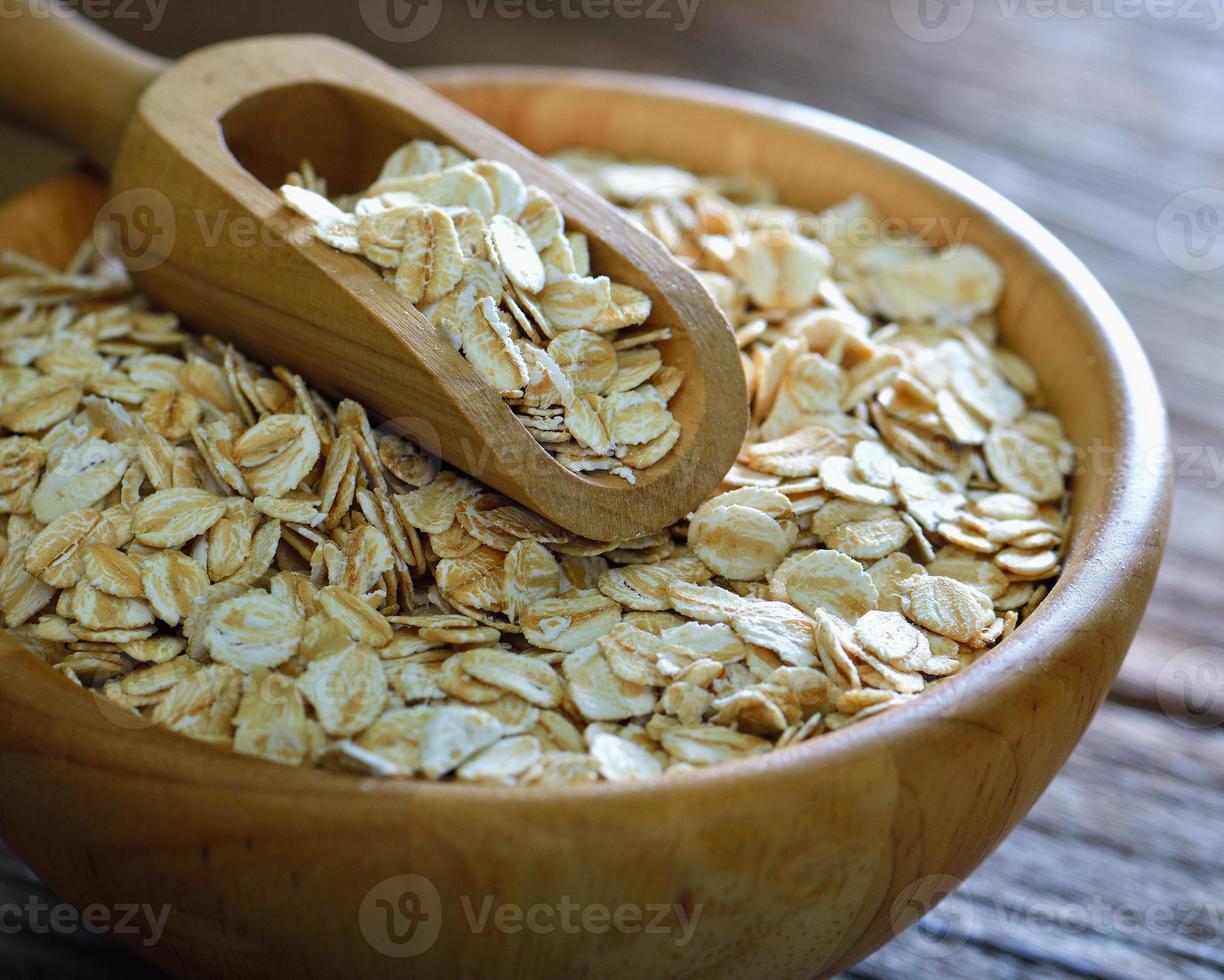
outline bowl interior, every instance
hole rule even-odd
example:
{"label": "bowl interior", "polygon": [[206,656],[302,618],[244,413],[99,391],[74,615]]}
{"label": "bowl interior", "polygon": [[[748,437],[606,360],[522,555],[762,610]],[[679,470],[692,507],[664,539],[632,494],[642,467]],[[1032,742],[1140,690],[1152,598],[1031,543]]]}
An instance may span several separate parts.
{"label": "bowl interior", "polygon": [[[984,706],[1006,698],[1018,664],[1036,668],[1038,658],[1057,656],[1056,645],[1035,635],[1064,636],[1078,628],[1084,591],[1101,597],[1126,588],[1126,559],[1159,523],[1166,498],[1163,467],[1135,468],[1164,445],[1163,411],[1147,364],[1121,314],[1079,262],[1047,232],[1007,201],[953,168],[899,141],[819,111],[697,84],[612,73],[500,68],[443,69],[420,72],[419,77],[541,155],[577,145],[664,161],[702,173],[754,173],[774,182],[786,203],[816,211],[856,193],[868,193],[885,213],[940,245],[954,239],[979,245],[1001,262],[1008,282],[999,313],[1005,343],[1036,368],[1049,403],[1090,465],[1080,465],[1073,480],[1071,549],[1061,581],[1031,619],[976,666],[903,709],[768,757],[734,763],[687,776],[675,783],[730,779],[848,752],[913,731],[952,704]],[[305,152],[334,169],[342,185],[360,186],[373,175],[352,161],[378,159],[403,137],[403,129],[380,124],[368,133],[366,151],[354,153],[345,133],[377,113],[330,89],[294,87],[237,107],[221,121],[232,152],[258,177],[272,183]],[[295,140],[282,152],[261,156],[253,147],[276,144],[260,131],[292,104],[295,118],[307,107],[322,120],[350,116],[341,132],[312,136],[295,123]],[[650,793],[654,784],[562,788],[528,797]],[[194,745],[240,783],[266,766]],[[271,779],[306,790],[349,778],[308,771],[277,772]],[[484,793],[479,787],[414,786],[410,792]],[[1090,562],[1100,549],[1121,557],[1113,567]],[[378,783],[377,792],[406,793],[403,784]]]}
{"label": "bowl interior", "polygon": [[269,188],[279,188],[288,173],[298,168],[303,160],[310,160],[318,172],[327,178],[331,194],[355,193],[373,182],[387,156],[410,137],[437,139],[427,127],[412,124],[402,114],[389,112],[387,105],[360,92],[322,83],[303,83],[268,89],[239,102],[221,116],[219,126],[222,139],[239,163]]}

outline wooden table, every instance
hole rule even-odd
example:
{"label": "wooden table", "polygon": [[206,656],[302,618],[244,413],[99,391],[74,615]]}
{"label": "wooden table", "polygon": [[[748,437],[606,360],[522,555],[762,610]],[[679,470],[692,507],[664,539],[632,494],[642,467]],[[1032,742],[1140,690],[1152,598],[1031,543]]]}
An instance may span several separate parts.
{"label": "wooden table", "polygon": [[[854,977],[1220,977],[1224,969],[1224,640],[1219,639],[1224,571],[1224,366],[1219,337],[1224,297],[1224,268],[1224,72],[1224,35],[1207,0],[1136,3],[1132,0],[976,0],[967,30],[942,44],[914,38],[913,0],[700,0],[688,30],[667,19],[501,18],[496,2],[445,4],[438,27],[425,41],[397,44],[371,34],[352,5],[302,0],[286,22],[281,4],[216,0],[209,4],[170,4],[153,30],[151,14],[114,15],[105,25],[165,55],[245,32],[323,29],[367,47],[396,64],[504,61],[619,67],[703,78],[817,105],[891,132],[955,163],[1027,207],[1079,253],[1127,311],[1165,388],[1178,456],[1178,496],[1168,554],[1151,608],[1115,691],[1067,767],[1023,824],[957,892],[915,928],[850,972]],[[101,937],[8,932],[13,918],[0,918],[0,976],[153,977],[156,973]],[[60,151],[0,128],[0,197],[69,162]],[[0,905],[51,899],[11,856],[0,854]],[[665,0],[661,11],[679,13],[678,0]]]}

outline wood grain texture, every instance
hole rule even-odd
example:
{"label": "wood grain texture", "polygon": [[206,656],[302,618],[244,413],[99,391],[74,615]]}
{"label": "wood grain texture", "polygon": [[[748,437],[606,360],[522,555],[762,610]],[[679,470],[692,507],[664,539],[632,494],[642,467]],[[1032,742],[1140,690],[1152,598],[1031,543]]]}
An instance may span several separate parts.
{"label": "wood grain texture", "polygon": [[4,33],[0,37],[0,113],[76,147],[99,165],[109,166],[115,158],[124,129],[139,96],[161,66],[161,60],[117,41],[113,36],[92,26],[87,20],[71,16],[56,0],[10,0],[3,11]]}
{"label": "wood grain texture", "polygon": [[[914,928],[842,976],[875,980],[938,976],[951,980],[1020,980],[1093,976],[1115,980],[1176,975],[1199,980],[1212,980],[1224,972],[1224,906],[1217,885],[1224,872],[1224,825],[1203,817],[1224,807],[1224,733],[1187,730],[1142,710],[1107,703],[1060,775],[1017,829],[950,898]],[[14,976],[74,976],[102,980],[123,976],[141,980],[166,976],[108,940],[77,932],[56,936],[26,933],[4,937],[1,946]],[[58,899],[0,847],[0,905],[24,907],[32,897],[51,905]]]}
{"label": "wood grain texture", "polygon": [[[709,293],[661,244],[614,207],[518,144],[413,80],[338,42],[313,36],[238,41],[189,56],[166,71],[143,96],[112,174],[112,189],[139,204],[153,189],[173,208],[175,231],[165,262],[136,275],[139,285],[164,306],[265,361],[284,363],[331,396],[356,398],[389,426],[457,467],[571,530],[598,540],[627,540],[674,524],[711,493],[736,457],[748,426],[743,371],[732,333]],[[313,239],[306,220],[293,217],[271,189],[303,159],[311,159],[337,192],[354,192],[374,181],[385,157],[413,136],[452,144],[472,157],[498,160],[553,197],[570,227],[588,235],[594,270],[645,291],[652,300],[651,324],[670,329],[673,338],[658,345],[665,362],[684,371],[684,383],[669,407],[682,427],[679,441],[666,458],[639,473],[634,486],[608,474],[570,472],[553,459],[511,412],[501,398],[419,312],[393,293],[366,263]],[[253,218],[261,233],[241,240],[228,235],[230,224]],[[219,241],[208,230],[223,225]]]}
{"label": "wood grain texture", "polygon": [[[63,136],[81,130],[81,147],[112,170],[106,217],[122,234],[122,248],[139,286],[164,307],[266,362],[284,364],[332,397],[357,399],[384,425],[567,529],[600,541],[629,540],[675,524],[715,490],[742,446],[748,423],[743,370],[733,335],[712,297],[661,243],[612,205],[475,117],[360,51],[332,39],[306,36],[244,40],[196,52],[153,76],[150,59],[129,55],[82,19],[39,16],[24,0],[0,40],[0,106],[28,101],[24,114]],[[612,474],[572,472],[556,461],[519,421],[498,394],[419,311],[395,294],[369,264],[314,239],[311,222],[292,213],[274,190],[303,159],[311,160],[336,192],[352,193],[372,183],[389,153],[414,137],[430,138],[507,165],[555,200],[569,228],[587,234],[594,270],[644,291],[652,300],[651,325],[671,332],[659,348],[665,363],[682,371],[684,382],[669,407],[681,427],[679,441],[661,461],[638,473],[634,485]],[[62,85],[37,84],[56,44],[67,50],[69,71],[56,71]],[[71,97],[96,75],[104,80],[86,101]]]}
{"label": "wood grain texture", "polygon": [[1183,728],[1147,711],[1107,704],[1064,770],[1022,825],[964,886],[917,927],[918,935],[906,935],[848,973],[851,977],[884,978],[938,974],[951,980],[1086,976],[1120,980],[1161,975],[1210,980],[1224,974],[1224,902],[1218,885],[1224,874],[1224,823],[1210,817],[1224,807],[1224,733]]}
{"label": "wood grain texture", "polygon": [[[460,4],[448,7],[432,37],[412,45],[381,41],[352,10],[321,0],[298,0],[292,28],[335,32],[399,64],[493,61],[631,68],[713,79],[827,108],[878,126],[954,162],[1021,204],[1071,246],[1120,302],[1149,354],[1169,404],[1174,445],[1182,451],[1173,527],[1156,591],[1117,686],[1130,704],[1158,710],[1157,680],[1170,657],[1187,648],[1220,644],[1219,582],[1224,580],[1224,494],[1205,454],[1221,459],[1224,395],[1218,339],[1222,273],[1194,274],[1168,261],[1155,244],[1156,221],[1169,201],[1190,188],[1221,184],[1221,131],[1208,123],[1224,99],[1224,75],[1217,71],[1224,35],[1189,21],[1149,18],[1104,20],[1003,16],[996,4],[979,0],[972,29],[948,45],[921,45],[896,30],[886,0],[753,0],[703,0],[688,32],[640,22],[471,18]],[[1201,850],[1220,810],[1219,739],[1177,726],[1158,714],[1107,707],[1046,797],[965,887],[987,912],[968,923],[989,922],[994,899],[1074,910],[1098,897],[1116,906],[1131,896],[1152,906],[1175,904],[1189,891],[1181,874],[1153,875],[1151,889],[1137,888],[1131,868],[1156,838],[1171,842],[1159,858],[1165,871],[1183,869],[1211,884],[1222,874]],[[932,975],[1021,977],[1128,976],[1129,948],[1151,948],[1204,976],[1217,975],[1199,959],[1219,946],[1207,935],[1204,950],[1170,941],[1167,930],[1127,929],[1121,946],[1103,931],[1056,924],[1012,944],[994,928],[948,957],[931,960],[900,941],[855,968],[856,975],[886,978]],[[108,26],[166,55],[181,55],[204,41],[286,29],[279,5],[215,1],[207,5],[171,5],[155,32],[139,21],[111,21]],[[0,185],[6,197],[63,165],[61,150],[0,128]],[[83,975],[73,939],[0,936],[0,957],[19,942],[27,975]],[[1143,769],[1125,770],[1138,727],[1147,732]],[[1176,762],[1178,806],[1160,812],[1170,784],[1162,773]],[[1138,800],[1150,820],[1135,834],[1124,826]],[[1122,771],[1130,774],[1124,790],[1110,790]],[[1175,688],[1178,679],[1166,668],[1163,689]],[[1224,653],[1214,662],[1224,677]]]}

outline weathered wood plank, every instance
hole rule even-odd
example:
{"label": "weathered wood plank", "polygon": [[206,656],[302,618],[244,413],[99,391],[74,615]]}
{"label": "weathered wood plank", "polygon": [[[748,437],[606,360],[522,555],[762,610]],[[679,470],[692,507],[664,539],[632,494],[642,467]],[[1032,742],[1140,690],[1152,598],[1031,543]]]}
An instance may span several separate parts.
{"label": "weathered wood plank", "polygon": [[1191,730],[1150,712],[1107,703],[1065,769],[1024,822],[983,866],[956,892],[915,927],[847,975],[857,977],[943,976],[948,978],[1058,976],[1215,978],[1224,974],[1224,898],[1218,885],[1224,878],[1224,822],[1214,818],[1224,809],[1224,732]]}

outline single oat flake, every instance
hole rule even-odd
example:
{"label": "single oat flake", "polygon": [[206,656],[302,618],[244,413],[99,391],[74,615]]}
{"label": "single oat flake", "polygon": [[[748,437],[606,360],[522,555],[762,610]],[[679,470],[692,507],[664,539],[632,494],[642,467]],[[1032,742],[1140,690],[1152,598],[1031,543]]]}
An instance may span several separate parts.
{"label": "single oat flake", "polygon": [[[887,219],[861,196],[814,215],[784,206],[762,180],[711,178],[581,150],[558,154],[557,164],[624,207],[700,277],[728,319],[743,355],[752,428],[724,483],[680,524],[630,541],[598,542],[564,530],[440,462],[348,401],[329,401],[284,367],[266,367],[152,309],[118,271],[85,247],[63,272],[10,253],[0,258],[0,612],[7,630],[60,673],[153,725],[269,762],[393,778],[523,787],[660,778],[788,747],[893,709],[968,667],[1018,628],[1046,594],[1066,555],[1071,448],[1030,367],[1000,345],[994,310],[1006,284],[995,260],[972,246],[944,249],[870,233]],[[283,190],[326,244],[363,256],[457,348],[564,467],[626,478],[664,459],[682,435],[668,405],[685,380],[666,360],[667,329],[652,321],[649,297],[593,268],[587,239],[566,226],[554,201],[506,167],[419,140],[395,151],[370,189],[332,200],[307,166]],[[849,214],[863,232],[847,242],[835,233]]]}

